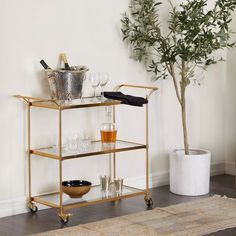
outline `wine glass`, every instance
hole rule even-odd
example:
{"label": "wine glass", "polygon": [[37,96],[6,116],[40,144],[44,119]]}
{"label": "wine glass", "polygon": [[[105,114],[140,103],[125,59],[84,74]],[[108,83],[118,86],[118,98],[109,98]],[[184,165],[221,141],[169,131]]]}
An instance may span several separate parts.
{"label": "wine glass", "polygon": [[100,77],[99,73],[92,73],[89,75],[89,79],[91,83],[92,87],[94,90],[94,94],[92,100],[92,101],[96,102],[97,101],[96,96],[96,88],[99,86],[100,82]]}
{"label": "wine glass", "polygon": [[104,88],[108,82],[109,80],[109,74],[108,72],[104,72],[100,74],[100,80],[101,94],[101,100],[105,100],[104,93]]}
{"label": "wine glass", "polygon": [[81,105],[83,102],[84,104],[83,94],[84,96],[84,84],[87,79],[87,78],[86,74],[83,79],[83,84],[81,90],[80,96],[79,97]]}

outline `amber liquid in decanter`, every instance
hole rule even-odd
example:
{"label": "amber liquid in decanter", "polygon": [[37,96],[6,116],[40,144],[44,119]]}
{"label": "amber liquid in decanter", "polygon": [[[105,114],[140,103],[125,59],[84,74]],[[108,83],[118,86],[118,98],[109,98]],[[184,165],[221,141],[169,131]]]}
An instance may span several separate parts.
{"label": "amber liquid in decanter", "polygon": [[101,133],[101,138],[102,142],[116,142],[117,132],[117,130],[108,131],[106,130],[102,130],[100,131]]}

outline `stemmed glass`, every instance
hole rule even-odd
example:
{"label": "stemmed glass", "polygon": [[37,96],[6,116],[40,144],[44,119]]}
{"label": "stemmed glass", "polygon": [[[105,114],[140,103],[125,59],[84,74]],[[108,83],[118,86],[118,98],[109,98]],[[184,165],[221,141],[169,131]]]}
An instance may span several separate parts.
{"label": "stemmed glass", "polygon": [[101,94],[101,100],[105,100],[104,93],[104,88],[108,82],[109,80],[109,74],[108,72],[104,72],[100,74],[100,80]]}
{"label": "stemmed glass", "polygon": [[[85,86],[82,86],[81,92],[79,97],[81,105],[83,102],[84,104],[83,94],[84,90],[83,92],[83,87]],[[83,85],[86,79],[87,81],[87,76],[85,75],[83,79]]]}
{"label": "stemmed glass", "polygon": [[92,100],[92,101],[96,102],[97,101],[96,94],[96,88],[99,86],[100,82],[100,77],[99,73],[92,73],[89,75],[89,79],[91,83],[92,87],[94,90],[94,94]]}

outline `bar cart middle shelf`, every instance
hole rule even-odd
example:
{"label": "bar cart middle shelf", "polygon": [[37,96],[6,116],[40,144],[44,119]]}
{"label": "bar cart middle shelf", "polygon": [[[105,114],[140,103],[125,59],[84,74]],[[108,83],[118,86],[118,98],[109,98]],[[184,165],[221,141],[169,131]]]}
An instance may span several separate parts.
{"label": "bar cart middle shelf", "polygon": [[[37,203],[54,208],[59,210],[59,216],[62,223],[67,223],[71,214],[67,213],[67,211],[74,208],[112,201],[116,201],[121,199],[128,198],[140,195],[144,195],[145,201],[148,207],[152,206],[153,202],[149,192],[149,158],[148,131],[149,127],[148,122],[148,102],[146,105],[146,144],[141,144],[122,140],[118,140],[112,145],[105,145],[100,140],[92,141],[90,149],[77,152],[69,151],[62,148],[62,110],[81,108],[104,106],[113,106],[113,120],[115,123],[115,106],[121,104],[121,101],[112,100],[108,100],[101,102],[91,102],[91,99],[86,99],[82,102],[78,100],[74,100],[67,104],[63,104],[55,100],[36,98],[18,95],[14,96],[21,99],[22,99],[26,102],[28,109],[28,192],[28,207],[32,213],[36,213],[38,209],[35,203]],[[109,191],[110,192],[102,192],[99,185],[92,186],[90,191],[81,198],[73,199],[62,192],[63,170],[63,161],[76,158],[79,158],[105,154],[111,154],[113,166],[113,181],[116,177],[116,153],[134,150],[137,150],[142,149],[146,150],[146,186],[145,190],[139,189],[129,186],[123,186],[123,190],[121,194],[116,193],[113,182]],[[31,149],[31,107],[45,108],[49,109],[58,110],[58,118],[59,144],[58,148],[49,147],[37,149]],[[32,196],[31,188],[32,184],[31,175],[31,167],[32,155],[40,156],[46,158],[50,158],[59,161],[59,192],[37,196]],[[155,87],[149,87],[123,84],[117,87],[118,90],[124,87],[129,88],[144,89],[150,92],[146,95],[147,101],[152,93],[158,89]]]}
{"label": "bar cart middle shelf", "polygon": [[146,145],[137,143],[119,140],[118,139],[114,145],[105,145],[100,141],[93,141],[92,140],[90,149],[85,151],[75,152],[64,150],[62,150],[61,158],[59,154],[58,156],[58,151],[55,149],[51,147],[38,149],[31,150],[31,153],[37,155],[44,157],[60,160],[66,160],[75,158],[79,158],[83,157],[90,156],[120,152],[128,151],[138,149],[145,149]]}

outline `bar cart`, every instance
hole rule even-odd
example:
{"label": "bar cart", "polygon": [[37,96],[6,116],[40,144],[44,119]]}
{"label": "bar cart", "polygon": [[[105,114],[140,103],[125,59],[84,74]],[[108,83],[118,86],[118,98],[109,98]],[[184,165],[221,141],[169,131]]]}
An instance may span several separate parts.
{"label": "bar cart", "polygon": [[[142,144],[121,140],[117,140],[114,146],[109,147],[102,145],[102,141],[92,141],[90,150],[85,152],[69,153],[62,148],[62,111],[70,109],[84,108],[102,106],[112,106],[113,110],[113,122],[115,123],[116,116],[115,107],[121,104],[121,102],[116,100],[106,100],[102,102],[91,102],[91,100],[85,98],[83,102],[74,100],[69,104],[63,104],[55,100],[43,99],[17,95],[15,97],[23,100],[27,104],[28,120],[28,198],[27,206],[32,213],[36,213],[38,209],[35,203],[37,203],[58,209],[60,218],[62,223],[67,223],[71,214],[67,213],[68,210],[85,206],[128,198],[140,195],[144,195],[144,199],[148,208],[154,204],[149,192],[149,147],[148,132],[149,128],[148,115],[148,102],[145,106],[146,116],[146,143]],[[93,186],[89,192],[81,198],[75,199],[69,198],[69,196],[63,193],[62,189],[63,173],[63,161],[71,159],[106,154],[110,154],[112,159],[111,158],[113,172],[112,176],[114,180],[116,177],[116,153],[121,152],[129,151],[139,149],[146,149],[146,186],[145,190],[138,189],[130,186],[123,186],[123,190],[122,194],[117,195],[115,191],[111,190],[108,195],[104,196],[101,192],[99,185]],[[59,142],[58,151],[51,147],[36,149],[31,149],[31,107],[44,108],[58,110],[59,132]],[[32,155],[41,156],[41,157],[54,159],[59,162],[59,191],[60,192],[37,196],[32,196],[31,187],[31,165]],[[117,91],[125,87],[135,89],[144,89],[148,92],[145,98],[148,100],[153,92],[158,89],[155,87],[140,86],[123,84],[116,88]]]}

